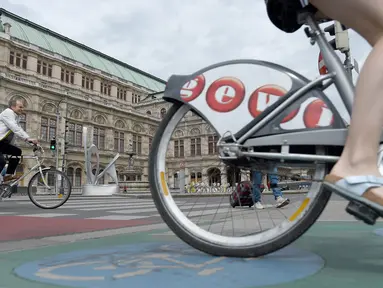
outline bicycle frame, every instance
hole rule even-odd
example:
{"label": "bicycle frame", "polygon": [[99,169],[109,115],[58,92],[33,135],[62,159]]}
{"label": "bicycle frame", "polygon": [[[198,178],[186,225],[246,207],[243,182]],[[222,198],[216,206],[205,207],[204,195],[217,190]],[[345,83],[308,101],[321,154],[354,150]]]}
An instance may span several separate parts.
{"label": "bicycle frame", "polygon": [[[298,73],[287,68],[270,62],[255,60],[238,60],[228,61],[212,65],[189,75],[172,75],[167,83],[163,98],[166,101],[186,105],[214,128],[220,136],[217,145],[219,149],[220,159],[229,161],[242,160],[233,164],[241,166],[251,165],[251,158],[302,161],[317,161],[333,163],[338,160],[345,144],[348,132],[348,124],[343,118],[350,117],[354,99],[354,87],[352,79],[326,38],[325,34],[320,28],[312,13],[308,12],[302,12],[299,17],[308,25],[304,31],[312,45],[317,44],[326,64],[328,73],[310,81]],[[308,128],[304,126],[289,130],[279,129],[273,130],[269,127],[278,126],[286,113],[293,109],[295,105],[301,105],[295,110],[299,110],[303,102],[309,98],[321,99],[333,114],[333,125]],[[251,114],[250,108],[252,95],[266,84],[279,85],[280,78],[285,81],[286,91],[284,95],[267,107],[257,116]],[[219,88],[226,85],[232,88],[234,95],[231,99],[240,98],[230,109],[224,109],[229,105],[218,103],[216,97]],[[338,108],[334,106],[332,102],[323,91],[332,85],[334,83],[346,110],[347,116],[341,116]],[[315,152],[311,152],[313,147],[328,147],[331,151],[330,155],[319,155]],[[277,75],[268,78],[261,73]],[[259,73],[248,78],[248,73]],[[245,72],[238,71],[244,66]],[[225,70],[228,66],[234,70]],[[231,84],[222,84],[231,80]],[[296,153],[290,153],[294,148]],[[211,103],[215,101],[215,108]],[[276,153],[272,150],[281,150]],[[247,100],[248,104],[242,104]],[[237,91],[235,86],[240,87]]]}
{"label": "bicycle frame", "polygon": [[[19,156],[22,157],[24,159],[35,159],[37,163],[26,173],[25,173],[20,177],[17,179],[13,181],[8,185],[6,185],[10,188],[15,186],[19,183],[25,178],[33,172],[37,170],[40,172],[41,176],[43,176],[43,175],[42,171],[52,169],[50,168],[41,168],[42,163],[39,159],[39,158],[36,154],[32,156],[26,155],[28,156]],[[47,183],[44,177],[41,177],[44,184],[48,189],[50,187]],[[0,198],[1,197],[6,193],[7,193],[5,189],[2,190],[4,191],[0,194]]]}
{"label": "bicycle frame", "polygon": [[[49,169],[51,168],[46,168],[42,169],[41,166],[41,162],[39,161],[39,157],[35,156],[23,156],[24,159],[34,159],[38,162],[26,173],[25,173],[19,178],[12,182],[9,186],[10,187],[12,187],[16,185],[23,180],[23,179],[36,170],[39,170],[40,174],[43,175],[42,172],[44,170]],[[47,185],[46,180],[42,177],[44,185],[48,188],[49,188],[48,183]]]}
{"label": "bicycle frame", "polygon": [[[304,96],[308,92],[315,88],[319,87],[322,91],[335,84],[337,89],[349,115],[350,118],[351,114],[354,98],[354,86],[343,65],[333,49],[328,42],[324,33],[315,20],[313,15],[305,12],[306,18],[306,22],[312,31],[308,31],[312,44],[317,43],[325,61],[329,73],[321,76],[311,81],[294,93],[292,94],[287,94],[282,101],[278,101],[280,105],[276,105],[271,112],[266,115],[256,126],[248,125],[252,127],[248,129],[244,128],[245,132],[239,132],[240,137],[235,142],[242,145],[247,139],[253,135],[287,108],[294,102]],[[323,83],[327,80],[329,81],[325,84]]]}
{"label": "bicycle frame", "polygon": [[[328,42],[324,33],[320,28],[313,15],[305,12],[301,16],[305,17],[307,25],[311,28],[304,31],[311,40],[311,45],[317,44],[322,54],[328,70],[328,74],[320,76],[306,84],[294,93],[285,96],[268,114],[254,126],[250,124],[244,130],[239,132],[240,137],[236,140],[234,135],[230,135],[236,145],[228,145],[232,147],[235,146],[239,147],[247,141],[246,146],[266,146],[258,143],[260,140],[270,146],[276,145],[280,145],[282,139],[278,138],[278,144],[273,141],[268,137],[263,137],[259,139],[255,138],[249,140],[249,138],[271,122],[293,103],[305,95],[314,88],[319,87],[322,91],[335,84],[349,117],[351,117],[352,107],[354,99],[354,86],[343,65],[333,49]],[[249,156],[269,159],[311,161],[321,160],[327,162],[335,162],[340,158],[336,156],[311,155],[299,154],[288,154],[288,148],[282,153],[256,152],[239,152],[238,149],[232,149],[242,156]],[[291,145],[300,145],[291,139],[301,137],[305,134],[305,138],[310,138],[314,140],[309,144],[318,144],[329,145],[330,143],[323,143],[318,142],[318,138],[322,138],[317,129],[312,131],[305,131],[300,135],[290,133],[289,141],[283,140]],[[332,132],[335,140],[332,144],[343,146],[347,131],[344,129],[339,130],[335,129]],[[224,138],[224,134],[218,141],[217,146],[224,147],[226,145],[220,143]],[[329,131],[322,131],[328,135]],[[328,83],[324,83],[327,79]]]}

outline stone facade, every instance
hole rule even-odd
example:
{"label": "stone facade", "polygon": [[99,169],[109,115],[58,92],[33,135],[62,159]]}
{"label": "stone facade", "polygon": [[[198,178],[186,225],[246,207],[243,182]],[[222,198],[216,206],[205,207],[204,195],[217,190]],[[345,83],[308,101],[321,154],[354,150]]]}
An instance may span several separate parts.
{"label": "stone facade", "polygon": [[[118,152],[120,156],[116,164],[119,181],[148,182],[148,158],[152,140],[158,125],[172,104],[163,101],[160,97],[146,97],[151,93],[156,92],[114,76],[54,53],[49,53],[41,48],[11,36],[12,29],[17,29],[4,25],[8,28],[0,32],[0,110],[6,109],[8,101],[15,97],[23,99],[25,103],[25,114],[20,123],[31,137],[40,139],[41,143],[45,150],[44,166],[54,166],[56,162],[49,148],[50,138],[57,136],[59,148],[59,168],[63,159],[64,139],[66,134],[67,149],[65,167],[74,187],[80,189],[86,180],[84,172],[84,150],[82,140],[83,127],[88,127],[94,143],[99,148],[101,169],[107,165]],[[189,111],[175,131],[167,153],[167,171],[168,183],[171,188],[178,188],[179,184],[177,172],[184,169],[187,184],[193,182],[203,182],[210,185],[215,183],[230,184],[249,178],[249,174],[236,172],[225,167],[218,159],[216,145],[218,139],[211,127],[190,111]],[[21,173],[35,165],[34,160],[24,159],[17,172]],[[24,155],[32,154],[31,147],[19,141],[17,143],[23,150]],[[129,169],[129,148],[135,152],[133,169]],[[26,177],[20,185],[26,185],[31,177]],[[110,182],[109,176],[105,176],[103,183]],[[58,122],[56,117],[58,111],[61,116]]]}
{"label": "stone facade", "polygon": [[[67,125],[67,147],[66,162],[67,172],[76,188],[85,183],[84,164],[84,150],[82,140],[82,128],[86,126],[93,130],[94,143],[98,146],[100,154],[100,167],[106,166],[118,151],[121,155],[116,165],[120,181],[148,181],[148,158],[151,142],[159,123],[171,105],[159,99],[144,100],[151,91],[142,87],[121,82],[115,77],[108,77],[99,71],[91,70],[80,63],[70,63],[58,55],[51,55],[30,44],[23,43],[11,37],[9,33],[0,32],[0,109],[5,109],[9,100],[15,97],[23,99],[25,103],[25,114],[22,118],[21,124],[31,137],[40,139],[42,145],[45,149],[44,166],[55,166],[55,159],[48,147],[51,139],[57,135],[59,150],[63,152],[65,131]],[[168,173],[170,186],[177,186],[176,172],[184,165],[187,181],[206,181],[210,169],[217,177],[212,179],[213,182],[226,182],[224,174],[215,168],[221,168],[215,150],[213,142],[217,140],[209,126],[190,112],[175,133],[176,145],[173,140],[169,146],[168,154],[169,158]],[[134,167],[136,175],[126,174],[129,161],[129,142],[134,150]],[[20,173],[36,164],[30,159],[25,159],[19,169]],[[31,147],[17,140],[16,144],[22,147],[24,156],[32,154]],[[57,123],[56,119],[57,110],[62,117]],[[29,176],[20,184],[27,185]],[[59,154],[59,167],[63,156]],[[111,180],[106,176],[104,183]]]}

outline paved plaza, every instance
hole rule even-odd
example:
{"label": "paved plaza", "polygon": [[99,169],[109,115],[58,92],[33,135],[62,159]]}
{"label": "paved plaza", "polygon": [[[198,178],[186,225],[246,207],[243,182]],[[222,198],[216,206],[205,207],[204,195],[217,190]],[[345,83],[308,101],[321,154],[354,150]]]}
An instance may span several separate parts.
{"label": "paved plaza", "polygon": [[[137,199],[126,197],[73,197],[61,208],[52,211],[38,209],[21,197],[3,201],[0,218],[2,229],[0,244],[0,271],[1,287],[26,287],[30,288],[67,287],[150,287],[155,283],[156,287],[267,287],[346,287],[350,288],[363,286],[368,281],[368,287],[380,287],[382,279],[383,226],[381,222],[372,227],[362,224],[344,212],[347,202],[333,195],[326,209],[316,224],[301,238],[289,246],[267,256],[253,259],[241,259],[210,256],[197,251],[179,240],[162,221],[151,199]],[[125,213],[114,213],[110,211],[125,211]],[[19,226],[23,229],[14,228]]]}

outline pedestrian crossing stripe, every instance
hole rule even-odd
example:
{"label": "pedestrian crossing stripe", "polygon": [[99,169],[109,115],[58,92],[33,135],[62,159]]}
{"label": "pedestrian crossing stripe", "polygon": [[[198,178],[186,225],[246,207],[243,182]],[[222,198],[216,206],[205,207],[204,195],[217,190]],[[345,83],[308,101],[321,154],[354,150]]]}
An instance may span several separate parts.
{"label": "pedestrian crossing stripe", "polygon": [[15,216],[24,217],[31,217],[48,218],[61,217],[76,216],[77,214],[58,213],[41,213],[39,214],[31,214],[17,215]]}
{"label": "pedestrian crossing stripe", "polygon": [[[150,218],[151,216],[144,215],[144,216],[123,215],[122,215],[110,215],[106,216],[94,217],[87,218],[85,219],[102,220],[133,220],[146,218]],[[154,215],[153,216],[157,217],[160,215]]]}
{"label": "pedestrian crossing stripe", "polygon": [[[27,217],[54,218],[62,218],[67,217],[79,219],[112,220],[132,220],[157,217],[157,220],[161,218],[155,205],[152,199],[139,199],[122,197],[88,198],[86,197],[82,198],[74,197],[69,199],[67,203],[57,209],[44,212],[44,210],[37,208],[29,201],[16,201],[17,204],[27,208],[20,211],[1,211],[1,207],[4,203],[0,204],[0,215]],[[232,214],[241,214],[243,218],[242,213],[250,212],[254,209],[236,207],[235,209],[231,208],[228,202],[221,200],[219,203],[203,202],[188,199],[176,199],[175,201],[179,209],[192,221],[202,217],[212,220],[211,218],[218,216],[217,218],[228,217],[237,217]],[[57,203],[57,201],[43,201],[51,205]]]}
{"label": "pedestrian crossing stripe", "polygon": [[[4,202],[18,203],[16,204],[26,207],[21,213],[18,211],[14,211],[0,212],[0,216],[3,215],[23,217],[54,218],[62,218],[67,217],[79,219],[104,220],[131,220],[149,218],[155,217],[160,218],[158,211],[152,199],[135,199],[123,197],[105,197],[103,198],[99,197],[95,198],[85,197],[84,198],[76,197],[71,198],[62,206],[54,210],[54,212],[46,212],[41,213],[41,209],[37,208],[30,202],[28,197],[24,197],[18,196],[17,201],[8,199]],[[57,200],[51,198],[48,200],[40,200],[45,206],[57,204]],[[176,201],[177,205],[182,208],[186,201],[181,199],[182,200]],[[25,210],[31,208],[34,210],[26,213]],[[194,205],[188,205],[190,209]],[[100,212],[100,216],[97,215],[98,210]],[[35,211],[39,211],[36,213],[32,213]]]}

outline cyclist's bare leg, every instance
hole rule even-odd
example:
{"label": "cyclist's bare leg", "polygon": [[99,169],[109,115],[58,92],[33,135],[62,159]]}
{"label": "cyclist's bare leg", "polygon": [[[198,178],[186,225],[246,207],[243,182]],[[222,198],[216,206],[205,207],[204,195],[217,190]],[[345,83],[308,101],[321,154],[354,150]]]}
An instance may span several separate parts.
{"label": "cyclist's bare leg", "polygon": [[[370,53],[361,71],[356,88],[356,94],[348,136],[345,147],[340,159],[332,169],[331,174],[341,177],[357,175],[372,175],[381,176],[377,167],[377,156],[380,136],[381,136],[383,124],[383,90],[383,0],[310,0],[311,3],[326,15],[332,19],[337,20],[356,31],[369,42],[373,49]],[[367,191],[362,195],[370,200],[383,205],[383,188],[375,188]]]}

